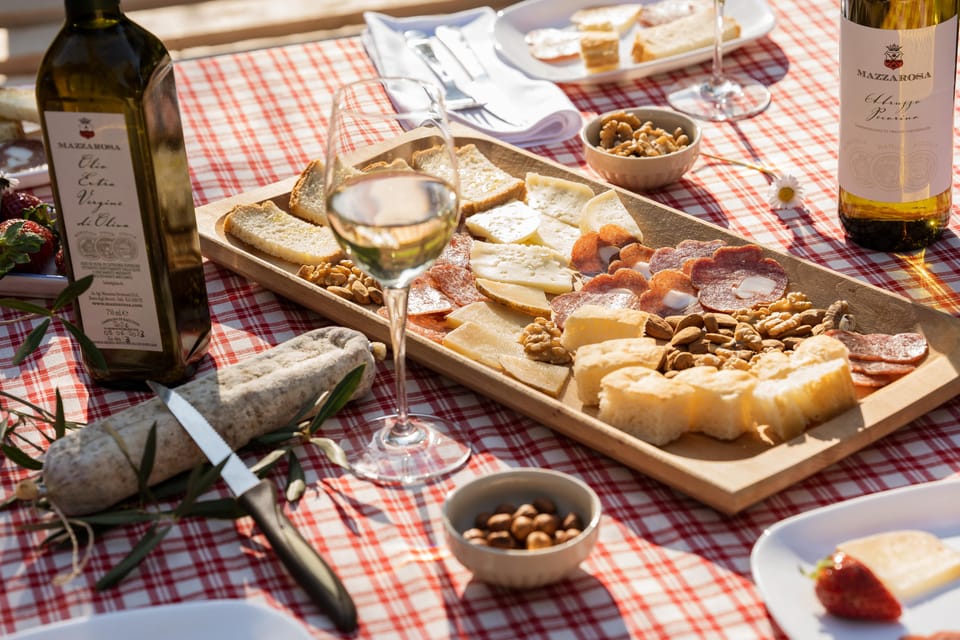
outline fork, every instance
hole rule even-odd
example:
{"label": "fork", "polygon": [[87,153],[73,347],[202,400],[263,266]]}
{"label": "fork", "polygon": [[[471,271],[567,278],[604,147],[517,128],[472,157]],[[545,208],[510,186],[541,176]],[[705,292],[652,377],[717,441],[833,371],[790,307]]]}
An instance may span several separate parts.
{"label": "fork", "polygon": [[477,114],[477,121],[490,125],[490,121],[482,116],[488,114],[508,125],[518,126],[513,122],[491,110],[487,105],[461,89],[453,78],[443,66],[435,52],[429,35],[422,31],[416,30],[408,30],[403,34],[410,49],[417,54],[436,76],[439,80],[445,93],[447,108],[452,111]]}

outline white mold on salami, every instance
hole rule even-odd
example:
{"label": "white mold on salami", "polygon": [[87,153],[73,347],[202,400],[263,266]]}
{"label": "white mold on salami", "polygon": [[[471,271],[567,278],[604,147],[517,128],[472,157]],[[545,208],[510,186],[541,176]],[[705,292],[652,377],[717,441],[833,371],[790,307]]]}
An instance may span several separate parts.
{"label": "white mold on salami", "polygon": [[[364,364],[364,375],[353,396],[359,398],[370,390],[375,374],[375,361],[369,340],[361,333],[344,327],[326,327],[306,333],[240,363],[202,375],[179,387],[178,392],[204,415],[235,451],[255,438],[282,427],[304,406],[325,391],[331,390],[354,368]],[[153,485],[190,469],[206,459],[180,425],[157,398],[153,398],[96,423],[92,423],[53,442],[44,456],[42,482],[50,501],[69,516],[98,512],[137,493],[137,479],[119,445],[118,439],[135,464],[140,462],[151,425],[157,425],[157,445],[155,463],[149,482]]]}

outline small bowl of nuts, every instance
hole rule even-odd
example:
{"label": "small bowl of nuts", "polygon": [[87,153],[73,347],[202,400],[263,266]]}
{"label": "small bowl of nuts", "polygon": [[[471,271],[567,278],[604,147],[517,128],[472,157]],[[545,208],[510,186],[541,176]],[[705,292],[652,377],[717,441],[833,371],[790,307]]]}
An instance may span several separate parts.
{"label": "small bowl of nuts", "polygon": [[530,589],[559,581],[574,571],[593,549],[599,534],[601,504],[595,492],[581,480],[560,472],[536,468],[522,468],[495,473],[475,479],[457,488],[448,495],[442,507],[446,541],[454,556],[482,582],[512,589]]}
{"label": "small bowl of nuts", "polygon": [[688,171],[698,157],[701,137],[701,127],[694,119],[670,109],[653,107],[638,107],[608,112],[593,119],[582,128],[581,133],[587,163],[609,182],[636,192],[651,191],[676,182]]}

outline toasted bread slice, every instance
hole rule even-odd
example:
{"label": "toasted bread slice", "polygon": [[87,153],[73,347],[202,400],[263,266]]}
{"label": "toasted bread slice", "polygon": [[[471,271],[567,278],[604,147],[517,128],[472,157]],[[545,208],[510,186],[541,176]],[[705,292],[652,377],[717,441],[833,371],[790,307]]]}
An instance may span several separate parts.
{"label": "toasted bread slice", "polygon": [[0,141],[3,141],[19,139],[24,136],[24,132],[21,121],[7,120],[0,119]]}
{"label": "toasted bread slice", "polygon": [[[493,163],[473,144],[466,144],[456,150],[459,165],[460,199],[460,208],[463,215],[468,216],[515,199],[524,200],[526,187],[524,181],[511,175]],[[443,169],[439,162],[436,150],[428,150],[416,153],[413,159],[414,168],[431,172],[443,177]]]}
{"label": "toasted bread slice", "polygon": [[[632,49],[632,57],[636,63],[665,58],[709,46],[714,42],[714,12],[712,8],[667,23],[637,30]],[[740,25],[735,19],[725,15],[722,37],[723,41],[731,40],[740,36]]]}
{"label": "toasted bread slice", "polygon": [[261,204],[236,205],[227,215],[224,224],[226,233],[270,255],[291,263],[301,265],[313,265],[325,262],[337,262],[345,256],[330,227],[312,224],[283,211],[270,200]]}
{"label": "toasted bread slice", "polygon": [[642,12],[643,4],[622,4],[592,7],[581,9],[575,12],[571,17],[571,21],[580,31],[605,30],[613,31],[619,35],[623,35],[636,23]]}
{"label": "toasted bread slice", "polygon": [[0,87],[0,119],[18,121],[26,121],[36,123],[40,123],[36,97],[33,89],[22,87]]}
{"label": "toasted bread slice", "polygon": [[289,204],[291,213],[303,219],[313,223],[322,225],[326,225],[324,186],[324,163],[320,160],[313,160],[305,167],[291,191]]}

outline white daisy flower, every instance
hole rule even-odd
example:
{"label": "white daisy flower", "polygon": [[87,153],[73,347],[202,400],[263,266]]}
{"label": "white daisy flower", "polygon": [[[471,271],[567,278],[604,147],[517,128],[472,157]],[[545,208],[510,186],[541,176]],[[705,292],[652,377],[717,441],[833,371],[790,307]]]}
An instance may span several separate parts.
{"label": "white daisy flower", "polygon": [[789,173],[786,173],[775,177],[769,188],[768,196],[768,200],[771,206],[776,209],[792,208],[800,206],[803,198],[803,190],[797,178]]}

